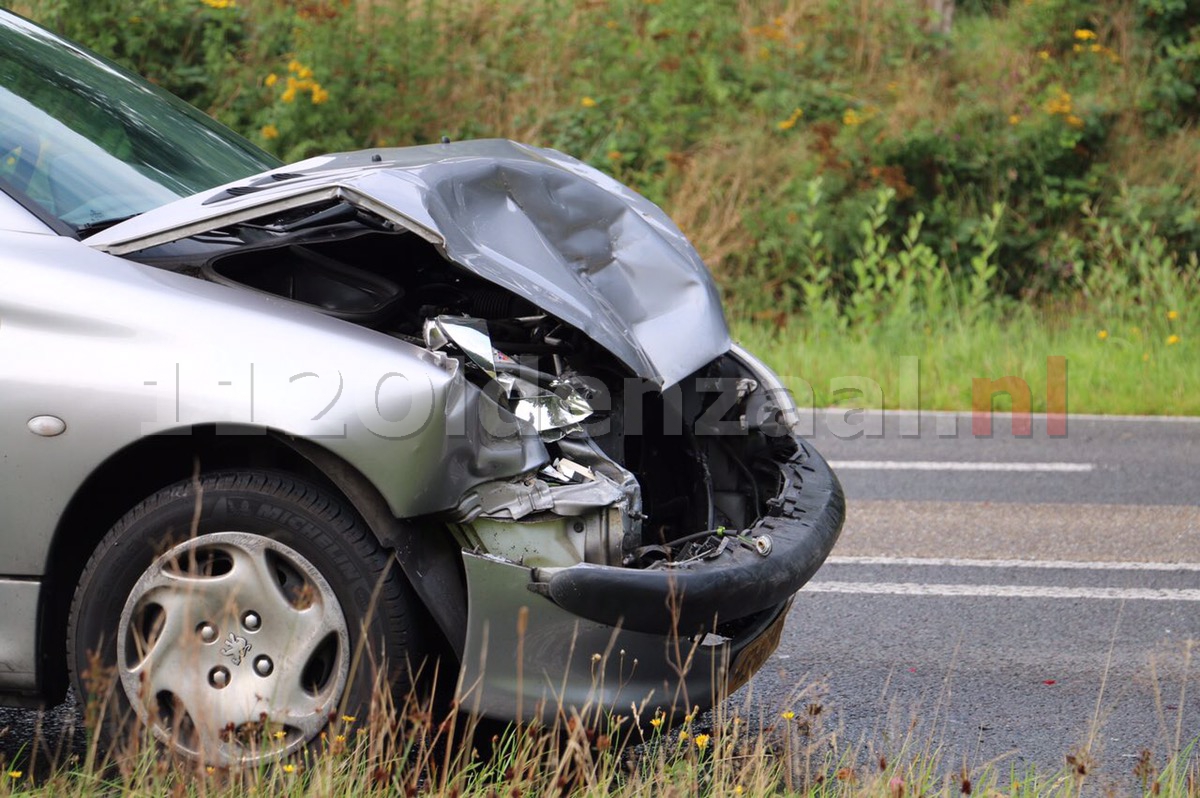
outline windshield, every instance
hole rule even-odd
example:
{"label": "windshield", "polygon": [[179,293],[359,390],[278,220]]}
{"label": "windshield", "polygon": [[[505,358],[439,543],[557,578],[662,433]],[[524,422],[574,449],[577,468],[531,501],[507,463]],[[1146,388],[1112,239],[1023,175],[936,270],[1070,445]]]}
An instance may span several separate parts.
{"label": "windshield", "polygon": [[281,165],[277,160],[187,104],[105,60],[16,17],[0,12],[0,187],[43,214],[64,223],[82,235],[176,199]]}

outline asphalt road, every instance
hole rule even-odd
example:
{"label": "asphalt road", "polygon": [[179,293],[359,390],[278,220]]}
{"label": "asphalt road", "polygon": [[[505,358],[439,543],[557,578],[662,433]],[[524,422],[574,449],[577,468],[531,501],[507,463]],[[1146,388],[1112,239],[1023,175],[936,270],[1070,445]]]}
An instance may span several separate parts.
{"label": "asphalt road", "polygon": [[836,736],[838,747],[896,755],[901,750],[939,750],[947,769],[995,763],[1002,772],[1060,769],[1067,754],[1087,749],[1099,781],[1130,787],[1135,758],[1143,748],[1161,758],[1200,734],[1200,456],[1200,422],[1182,420],[1070,418],[1066,437],[1048,437],[1044,419],[1035,419],[1031,437],[1018,438],[998,426],[992,439],[972,437],[969,416],[958,419],[956,437],[939,437],[953,426],[953,416],[923,415],[918,438],[899,435],[914,419],[901,413],[886,415],[882,437],[847,439],[833,435],[818,413],[814,442],[838,470],[848,497],[848,520],[832,558],[797,599],[776,655],[731,705],[772,720],[792,705],[799,713],[815,694],[823,706],[822,731]]}

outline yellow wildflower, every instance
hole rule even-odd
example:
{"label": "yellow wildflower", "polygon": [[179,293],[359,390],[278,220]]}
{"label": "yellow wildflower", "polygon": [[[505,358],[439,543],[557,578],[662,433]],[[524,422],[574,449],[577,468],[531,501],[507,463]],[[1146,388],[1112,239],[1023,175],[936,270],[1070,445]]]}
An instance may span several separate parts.
{"label": "yellow wildflower", "polygon": [[291,763],[285,763],[282,768],[283,772],[290,774],[296,772],[296,766]]}
{"label": "yellow wildflower", "polygon": [[1103,52],[1106,48],[1099,44],[1095,43],[1089,46],[1089,50],[1094,53],[1098,53]]}
{"label": "yellow wildflower", "polygon": [[664,721],[662,717],[656,717],[652,719],[651,718],[650,723],[653,728],[657,729],[661,727]]}
{"label": "yellow wildflower", "polygon": [[610,150],[607,154],[607,158],[612,161],[618,161],[622,158],[622,154],[619,150]]}
{"label": "yellow wildflower", "polygon": [[317,84],[312,90],[312,102],[315,106],[321,104],[327,101],[329,97],[329,92]]}
{"label": "yellow wildflower", "polygon": [[347,715],[342,715],[341,720],[345,723],[353,723],[357,720],[355,716]]}
{"label": "yellow wildflower", "polygon": [[856,126],[861,124],[864,120],[856,110],[852,109],[845,109],[843,116],[843,123],[847,126]]}
{"label": "yellow wildflower", "polygon": [[334,737],[335,743],[345,743],[346,739],[344,735],[339,734]]}
{"label": "yellow wildflower", "polygon": [[202,3],[211,8],[221,10],[232,7],[236,4],[231,0],[201,0]]}
{"label": "yellow wildflower", "polygon": [[1008,118],[1009,124],[1014,126],[1020,123],[1021,119],[1021,116],[1017,114],[1011,114]]}
{"label": "yellow wildflower", "polygon": [[580,105],[585,108],[593,108],[597,106],[597,101],[593,98],[589,96],[583,96],[580,101]]}
{"label": "yellow wildflower", "polygon": [[1096,38],[1096,34],[1092,31],[1088,29],[1077,29],[1074,33],[1074,38],[1080,41],[1094,40]]}
{"label": "yellow wildflower", "polygon": [[606,21],[605,25],[607,29],[614,30],[619,27],[619,23],[615,20],[610,19]]}
{"label": "yellow wildflower", "polygon": [[297,70],[297,77],[307,80],[313,77],[313,71],[308,67],[304,66]]}
{"label": "yellow wildflower", "polygon": [[1178,344],[1181,340],[1180,335],[1172,334],[1167,338],[1166,343],[1169,346]]}
{"label": "yellow wildflower", "polygon": [[[278,138],[279,134],[278,128],[273,123],[269,123],[261,129],[262,138],[270,140]],[[284,732],[277,732],[276,735],[281,736]]]}
{"label": "yellow wildflower", "polygon": [[744,793],[744,789],[742,785],[736,785],[733,791],[734,795],[741,795]]}
{"label": "yellow wildflower", "polygon": [[1038,51],[1037,55],[1041,60],[1046,61],[1050,60],[1051,56],[1050,52],[1044,49],[1039,51]]}
{"label": "yellow wildflower", "polygon": [[774,41],[784,41],[787,37],[782,18],[776,18],[770,24],[750,27],[747,32],[751,35]]}
{"label": "yellow wildflower", "polygon": [[278,80],[278,77],[276,73],[273,72],[268,74],[264,80],[264,85],[268,87],[274,86]]}
{"label": "yellow wildflower", "polygon": [[284,739],[286,736],[286,731],[280,730],[275,732],[274,732],[273,736],[277,739]]}
{"label": "yellow wildflower", "polygon": [[215,767],[210,765],[206,766],[205,770],[208,775],[211,775],[215,773]]}
{"label": "yellow wildflower", "polygon": [[1179,319],[1179,314],[1177,310],[1169,310],[1167,314],[1167,319],[1173,321]]}
{"label": "yellow wildflower", "polygon": [[705,750],[710,740],[710,735],[706,734],[699,734],[695,736],[694,741],[698,749],[702,751]]}
{"label": "yellow wildflower", "polygon": [[800,108],[795,108],[794,110],[788,118],[777,123],[778,130],[788,130],[794,127],[799,120],[803,115],[803,110]]}
{"label": "yellow wildflower", "polygon": [[1097,335],[1098,339],[1102,340],[1106,340],[1109,336],[1108,331],[1103,329],[1098,331]]}
{"label": "yellow wildflower", "polygon": [[1075,53],[1079,53],[1083,51],[1082,45],[1078,44],[1074,44],[1072,49]]}
{"label": "yellow wildflower", "polygon": [[23,772],[19,770],[8,770],[8,776],[12,779],[19,779],[23,774]]}
{"label": "yellow wildflower", "polygon": [[1072,113],[1073,108],[1072,97],[1068,92],[1060,91],[1057,96],[1047,101],[1043,106],[1045,111],[1050,114],[1068,115]]}
{"label": "yellow wildflower", "polygon": [[280,99],[287,104],[293,102],[296,96],[296,87],[289,87],[281,94]]}
{"label": "yellow wildflower", "polygon": [[1065,121],[1072,127],[1079,129],[1083,128],[1085,124],[1084,120],[1073,114],[1069,114],[1065,117]]}
{"label": "yellow wildflower", "polygon": [[689,737],[689,732],[685,730],[679,732],[679,740],[682,742],[686,741]]}
{"label": "yellow wildflower", "polygon": [[296,59],[289,60],[287,67],[289,72],[298,73],[304,66]]}

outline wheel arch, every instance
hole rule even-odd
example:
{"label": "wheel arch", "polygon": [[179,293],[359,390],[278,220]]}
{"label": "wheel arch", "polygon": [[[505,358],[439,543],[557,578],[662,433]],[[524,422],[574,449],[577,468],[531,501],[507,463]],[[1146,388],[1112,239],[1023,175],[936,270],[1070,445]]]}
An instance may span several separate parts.
{"label": "wheel arch", "polygon": [[284,471],[336,492],[358,512],[384,548],[395,551],[406,577],[440,631],[450,653],[461,656],[461,630],[465,629],[466,585],[457,549],[448,535],[393,516],[381,491],[361,472],[338,455],[319,445],[272,429],[222,424],[218,434],[217,425],[197,425],[186,431],[145,436],[112,455],[90,474],[71,498],[54,531],[44,573],[38,617],[38,639],[41,694],[46,701],[59,702],[65,696],[69,681],[66,665],[66,634],[71,602],[85,566],[105,534],[129,510],[160,489],[203,471],[235,468],[266,468]]}

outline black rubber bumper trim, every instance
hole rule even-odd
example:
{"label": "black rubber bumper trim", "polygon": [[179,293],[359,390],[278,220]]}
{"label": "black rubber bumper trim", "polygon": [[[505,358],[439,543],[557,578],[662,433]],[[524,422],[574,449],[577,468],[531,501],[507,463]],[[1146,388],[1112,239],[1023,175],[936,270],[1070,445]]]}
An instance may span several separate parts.
{"label": "black rubber bumper trim", "polygon": [[797,438],[798,451],[780,466],[785,484],[777,497],[771,501],[773,514],[761,519],[746,532],[752,536],[769,535],[774,546],[766,558],[740,545],[731,546],[717,558],[668,569],[645,570],[587,564],[576,565],[554,573],[540,588],[559,606],[583,618],[639,632],[688,634],[712,628],[716,622],[735,620],[780,604],[798,591],[815,573],[829,554],[840,533],[846,512],[843,490],[829,466],[810,444]]}

